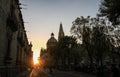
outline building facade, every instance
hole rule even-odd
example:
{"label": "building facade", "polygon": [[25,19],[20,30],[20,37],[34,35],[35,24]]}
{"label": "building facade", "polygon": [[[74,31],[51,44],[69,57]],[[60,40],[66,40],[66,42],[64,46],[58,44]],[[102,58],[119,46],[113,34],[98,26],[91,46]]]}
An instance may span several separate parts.
{"label": "building facade", "polygon": [[48,39],[46,46],[47,44],[47,49],[48,53],[55,45],[56,47],[57,41],[54,36],[54,33],[51,33],[51,36],[49,40]]}
{"label": "building facade", "polygon": [[16,77],[15,74],[15,72],[17,72],[16,75],[19,71],[20,72],[24,70],[29,67],[32,67],[32,62],[33,64],[32,59],[33,55],[32,48],[32,44],[28,42],[28,40],[24,25],[24,23],[21,11],[21,6],[20,8],[21,3],[19,3],[19,0],[0,0],[0,73],[1,77]]}

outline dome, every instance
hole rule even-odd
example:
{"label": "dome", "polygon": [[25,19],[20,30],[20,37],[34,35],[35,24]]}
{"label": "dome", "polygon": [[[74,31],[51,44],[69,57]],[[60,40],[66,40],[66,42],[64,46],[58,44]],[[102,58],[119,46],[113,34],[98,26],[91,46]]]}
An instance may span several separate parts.
{"label": "dome", "polygon": [[52,33],[51,32],[51,37],[47,42],[47,48],[52,47],[50,46],[55,46],[57,42],[58,41],[54,38],[54,34]]}
{"label": "dome", "polygon": [[47,41],[47,45],[49,43],[57,43],[57,40],[53,37],[52,37]]}

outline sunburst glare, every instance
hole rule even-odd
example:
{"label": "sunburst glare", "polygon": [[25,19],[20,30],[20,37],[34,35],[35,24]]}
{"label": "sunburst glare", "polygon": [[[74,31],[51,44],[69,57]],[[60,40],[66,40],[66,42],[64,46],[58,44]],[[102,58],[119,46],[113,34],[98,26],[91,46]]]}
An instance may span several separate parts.
{"label": "sunburst glare", "polygon": [[34,64],[38,64],[39,63],[38,58],[40,53],[38,51],[34,51],[36,52],[33,52],[33,58]]}

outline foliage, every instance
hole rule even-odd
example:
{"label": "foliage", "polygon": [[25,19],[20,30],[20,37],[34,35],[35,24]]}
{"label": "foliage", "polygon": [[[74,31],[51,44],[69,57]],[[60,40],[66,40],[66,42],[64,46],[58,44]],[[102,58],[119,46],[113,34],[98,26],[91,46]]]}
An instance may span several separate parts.
{"label": "foliage", "polygon": [[71,67],[71,63],[73,65],[74,64],[78,64],[80,61],[80,54],[82,56],[80,53],[80,52],[79,48],[80,50],[80,46],[78,46],[76,38],[71,36],[66,36],[62,38],[58,41],[58,42],[56,46],[55,48],[54,46],[54,49],[51,53],[52,56],[54,57],[55,63],[56,66],[59,67],[63,69],[65,69],[65,66],[68,65],[70,66],[67,68],[66,66],[67,70],[69,67]]}
{"label": "foliage", "polygon": [[87,18],[85,18],[82,16],[79,18],[80,17],[76,18],[76,20],[72,22],[73,24],[71,28],[71,33],[75,35],[75,37],[76,37],[81,40],[79,41],[82,41],[82,38],[83,34],[82,36],[83,32],[83,26],[86,25],[87,25],[89,19],[89,15]]}
{"label": "foliage", "polygon": [[93,62],[99,61],[97,62],[99,63],[100,61],[101,65],[103,65],[103,58],[105,59],[106,56],[110,56],[107,54],[111,53],[109,49],[109,47],[112,47],[112,42],[111,40],[112,38],[109,33],[111,29],[111,31],[113,31],[111,26],[107,20],[98,18],[90,18],[89,16],[86,18],[82,17],[78,18],[74,21],[71,29],[71,33],[75,36],[82,41],[83,47],[86,49],[88,58],[89,58],[91,68],[93,66]]}
{"label": "foliage", "polygon": [[99,9],[100,13],[99,16],[105,16],[114,24],[112,25],[116,25],[120,24],[120,7],[119,9],[120,5],[120,0],[103,0],[101,3],[101,5]]}

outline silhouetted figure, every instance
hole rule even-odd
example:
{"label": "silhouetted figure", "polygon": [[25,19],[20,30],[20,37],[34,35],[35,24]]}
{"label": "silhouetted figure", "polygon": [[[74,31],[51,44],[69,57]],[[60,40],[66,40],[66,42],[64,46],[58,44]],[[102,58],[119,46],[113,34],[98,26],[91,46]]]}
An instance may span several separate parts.
{"label": "silhouetted figure", "polygon": [[114,63],[113,65],[112,63],[112,69],[111,67],[112,71],[112,77],[120,77],[119,70]]}

